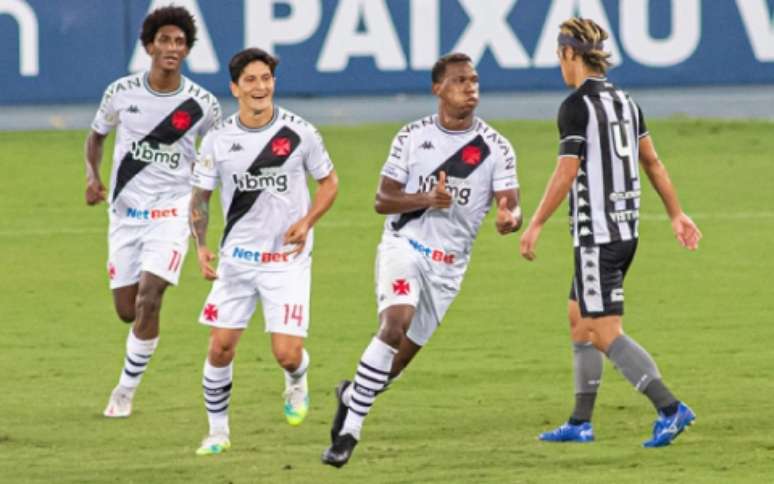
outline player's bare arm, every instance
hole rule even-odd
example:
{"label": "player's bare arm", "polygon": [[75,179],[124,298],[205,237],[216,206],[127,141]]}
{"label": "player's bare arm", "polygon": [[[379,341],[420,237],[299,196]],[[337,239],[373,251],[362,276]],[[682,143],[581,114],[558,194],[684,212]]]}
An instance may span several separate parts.
{"label": "player's bare arm", "polygon": [[210,200],[212,191],[194,187],[192,193],[189,217],[192,235],[196,243],[197,251],[197,258],[203,277],[208,280],[215,280],[217,277],[216,272],[212,265],[215,256],[211,250],[207,247],[206,236],[209,219]]}
{"label": "player's bare arm", "polygon": [[92,130],[88,136],[85,143],[85,158],[87,185],[86,187],[85,198],[87,205],[94,205],[106,199],[106,189],[100,178],[99,169],[103,154],[104,142],[107,136]]}
{"label": "player's bare arm", "polygon": [[580,159],[574,156],[562,156],[558,159],[557,164],[539,205],[520,241],[520,252],[524,258],[531,261],[535,259],[535,249],[540,232],[543,226],[559,206],[568,193],[577,174],[580,164]]}
{"label": "player's bare arm", "polygon": [[520,204],[520,194],[518,189],[512,189],[495,192],[494,199],[497,204],[497,213],[495,223],[497,232],[502,235],[506,235],[518,231],[522,224],[523,219]]}
{"label": "player's bare arm", "polygon": [[379,187],[376,195],[375,206],[376,213],[389,214],[404,213],[427,208],[449,208],[453,201],[452,197],[446,189],[446,173],[441,171],[438,177],[438,182],[431,191],[420,193],[405,193],[405,185],[388,177],[381,177]]}
{"label": "player's bare arm", "polygon": [[328,176],[318,180],[318,185],[312,205],[306,215],[301,219],[292,225],[284,235],[284,243],[296,245],[288,254],[294,255],[302,252],[305,245],[308,232],[315,224],[331,207],[338,193],[338,178],[336,172],[332,171]]}
{"label": "player's bare arm", "polygon": [[670,218],[673,230],[678,241],[682,246],[690,250],[697,250],[702,234],[694,222],[683,212],[674,186],[664,165],[658,156],[650,136],[645,136],[640,141],[639,155],[640,163],[647,175],[652,185],[659,195]]}

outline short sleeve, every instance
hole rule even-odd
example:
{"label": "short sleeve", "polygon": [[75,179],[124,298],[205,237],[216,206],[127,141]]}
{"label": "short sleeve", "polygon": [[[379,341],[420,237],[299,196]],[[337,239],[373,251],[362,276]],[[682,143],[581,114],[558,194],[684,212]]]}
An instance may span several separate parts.
{"label": "short sleeve", "polygon": [[217,187],[219,180],[219,176],[217,171],[214,147],[214,139],[213,132],[209,132],[204,138],[200,147],[194,167],[192,177],[192,186],[206,190],[212,191]]}
{"label": "short sleeve", "polygon": [[404,128],[400,130],[393,140],[387,159],[382,168],[381,175],[392,179],[404,185],[408,182],[408,176],[409,172],[408,168],[409,136],[408,130]]}
{"label": "short sleeve", "polygon": [[334,167],[329,155],[325,147],[321,134],[316,129],[308,136],[309,146],[304,161],[305,168],[316,180],[320,180],[326,177],[333,171]]}
{"label": "short sleeve", "polygon": [[560,136],[559,149],[559,156],[573,156],[580,157],[584,152],[586,141],[586,130],[589,118],[588,109],[582,97],[575,95],[571,95],[562,104],[559,110],[558,118],[557,122]]}
{"label": "short sleeve", "polygon": [[519,186],[517,175],[517,156],[512,146],[508,140],[502,138],[503,145],[494,149],[497,154],[492,181],[492,190],[496,192],[518,188]]}
{"label": "short sleeve", "polygon": [[642,138],[648,135],[649,133],[645,120],[641,107],[636,103],[634,103],[637,111],[638,124],[638,138]]}
{"label": "short sleeve", "polygon": [[91,128],[95,131],[103,135],[106,135],[118,125],[119,118],[117,109],[115,106],[115,96],[113,92],[113,85],[110,85],[104,92],[100,105],[91,125]]}
{"label": "short sleeve", "polygon": [[213,102],[209,104],[209,108],[199,128],[198,133],[199,137],[204,137],[208,131],[221,122],[222,116],[221,106],[218,100],[213,95]]}

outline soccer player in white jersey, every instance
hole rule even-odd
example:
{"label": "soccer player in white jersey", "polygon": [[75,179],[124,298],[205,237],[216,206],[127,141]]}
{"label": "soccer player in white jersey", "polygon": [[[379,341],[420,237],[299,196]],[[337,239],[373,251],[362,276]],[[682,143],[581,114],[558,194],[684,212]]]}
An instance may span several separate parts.
{"label": "soccer player in white jersey", "polygon": [[631,98],[604,77],[610,55],[602,49],[608,34],[591,19],[572,18],[561,25],[557,51],[565,83],[576,90],[563,102],[559,112],[558,123],[561,138],[557,165],[540,204],[521,238],[521,254],[528,260],[535,259],[535,248],[541,229],[565,196],[569,197],[575,260],[575,270],[568,308],[574,356],[576,403],[571,418],[558,428],[540,435],[541,440],[555,442],[589,442],[594,440],[591,417],[597,391],[601,381],[604,353],[630,383],[648,397],[658,412],[651,438],[644,442],[645,447],[660,447],[670,444],[696,417],[690,408],[675,397],[665,385],[655,362],[648,352],[622,331],[623,299],[623,281],[637,248],[640,186],[637,159],[662,199],[678,242],[690,251],[697,249],[702,234],[694,223],[683,211],[667,171],[658,157],[641,111]]}
{"label": "soccer player in white jersey", "polygon": [[[87,184],[85,197],[88,206],[109,199],[108,271],[115,307],[119,318],[132,325],[127,339],[125,359],[119,382],[112,392],[103,414],[107,417],[127,417],[131,414],[133,397],[159,341],[159,316],[163,293],[169,284],[176,285],[188,246],[188,206],[191,192],[190,179],[197,135],[201,136],[220,119],[220,105],[213,95],[180,74],[182,63],[196,40],[196,28],[192,15],[182,7],[165,7],[152,11],[143,22],[140,38],[152,62],[149,71],[120,78],[108,86],[87,138],[85,149]],[[117,129],[109,195],[102,183],[99,170],[105,140],[111,129]]]}
{"label": "soccer player in white jersey", "polygon": [[[298,116],[274,104],[276,58],[260,49],[250,48],[236,54],[230,61],[231,90],[239,105],[239,110],[214,129],[204,138],[194,173],[194,188],[191,204],[191,224],[197,246],[199,264],[204,278],[215,281],[201,313],[200,323],[211,326],[209,348],[203,371],[204,400],[209,422],[209,432],[196,453],[200,455],[218,454],[230,448],[228,410],[232,387],[233,361],[240,338],[260,301],[274,356],[285,373],[285,416],[290,425],[300,425],[307,413],[309,405],[307,378],[309,356],[303,345],[309,329],[310,309],[311,257],[313,242],[313,226],[331,207],[338,190],[337,176],[321,137],[314,127]],[[211,265],[215,257],[207,245],[206,234],[209,217],[209,201],[213,190],[219,186],[226,227],[221,238],[217,272]],[[318,186],[312,203],[307,186],[307,172],[318,181]]]}
{"label": "soccer player in white jersey", "polygon": [[331,431],[331,446],[322,454],[324,464],[340,467],[347,463],[360,437],[362,424],[377,396],[403,370],[436,330],[459,290],[477,232],[494,199],[498,208],[495,229],[503,235],[519,230],[521,219],[515,155],[510,143],[474,113],[479,101],[479,79],[470,58],[466,54],[456,53],[439,58],[432,70],[432,93],[438,97],[438,113],[408,124],[397,133],[382,171],[375,204],[376,212],[387,215],[376,261],[376,293],[380,328],[363,353],[352,382],[344,379],[336,389],[338,405]]}

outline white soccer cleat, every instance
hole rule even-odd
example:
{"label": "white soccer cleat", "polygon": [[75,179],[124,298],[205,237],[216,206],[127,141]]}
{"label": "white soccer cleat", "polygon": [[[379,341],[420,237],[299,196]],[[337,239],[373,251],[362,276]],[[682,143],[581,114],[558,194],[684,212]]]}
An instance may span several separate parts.
{"label": "white soccer cleat", "polygon": [[200,446],[196,451],[196,455],[203,456],[220,454],[228,450],[231,446],[228,434],[222,433],[208,435],[202,442]]}
{"label": "white soccer cleat", "polygon": [[283,395],[285,399],[284,409],[284,413],[288,423],[293,426],[297,426],[301,424],[307,415],[309,407],[309,403],[308,388],[305,376],[302,381],[296,384],[288,386]]}
{"label": "white soccer cleat", "polygon": [[108,403],[103,413],[104,416],[110,418],[125,418],[131,415],[132,407],[132,401],[134,394],[134,390],[117,385],[112,392]]}

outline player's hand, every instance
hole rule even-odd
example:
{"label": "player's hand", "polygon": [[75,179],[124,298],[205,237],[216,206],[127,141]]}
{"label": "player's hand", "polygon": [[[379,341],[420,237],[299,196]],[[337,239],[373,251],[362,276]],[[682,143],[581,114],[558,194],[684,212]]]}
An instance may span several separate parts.
{"label": "player's hand", "polygon": [[505,235],[517,231],[521,226],[522,222],[521,213],[521,209],[517,206],[515,210],[511,211],[508,207],[508,201],[507,197],[502,197],[499,201],[495,224],[498,234]]}
{"label": "player's hand", "polygon": [[446,190],[446,172],[441,171],[438,177],[438,181],[433,190],[428,193],[429,207],[432,208],[449,208],[451,205],[453,200],[451,195]]}
{"label": "player's hand", "polygon": [[215,255],[205,246],[201,246],[197,248],[197,258],[202,275],[206,280],[213,281],[217,278],[217,274],[211,263],[215,260]]}
{"label": "player's hand", "polygon": [[87,181],[87,185],[85,194],[85,198],[87,205],[92,206],[106,200],[106,189],[100,180],[96,179],[91,179]]}
{"label": "player's hand", "polygon": [[679,243],[684,247],[692,251],[696,250],[703,234],[689,216],[682,212],[672,219],[671,222],[673,231]]}
{"label": "player's hand", "polygon": [[284,235],[283,243],[295,245],[293,249],[285,253],[290,256],[294,256],[302,252],[305,246],[307,235],[310,228],[306,219],[302,218],[291,226]]}
{"label": "player's hand", "polygon": [[522,256],[530,262],[536,258],[535,250],[542,226],[532,223],[531,223],[522,235],[520,241],[520,252]]}

